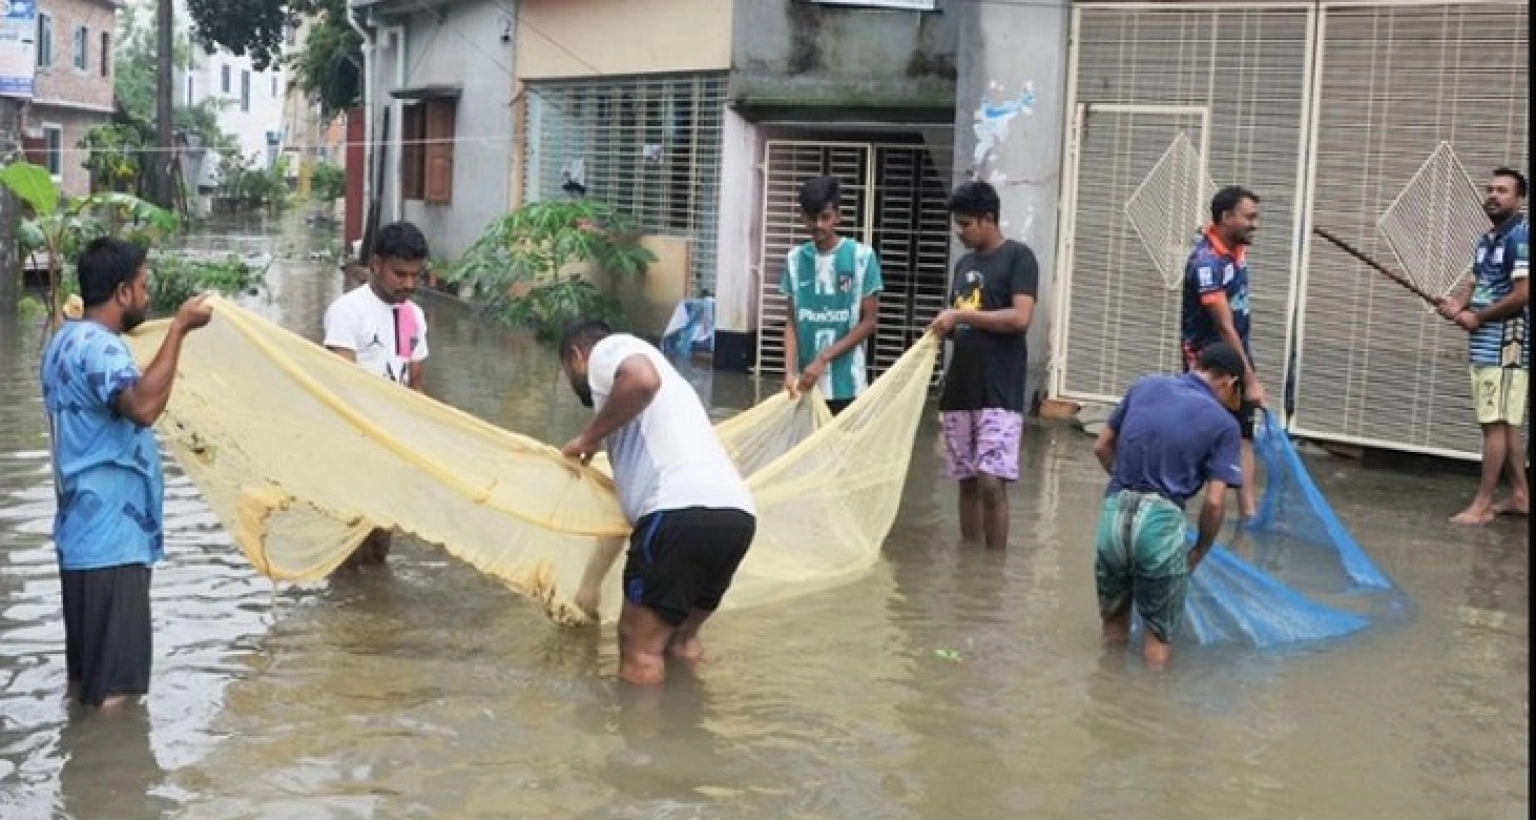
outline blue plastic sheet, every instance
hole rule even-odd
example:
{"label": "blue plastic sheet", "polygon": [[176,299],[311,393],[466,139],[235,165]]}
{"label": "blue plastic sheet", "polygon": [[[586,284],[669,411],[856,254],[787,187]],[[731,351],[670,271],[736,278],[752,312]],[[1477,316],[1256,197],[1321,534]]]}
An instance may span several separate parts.
{"label": "blue plastic sheet", "polygon": [[674,359],[686,360],[694,353],[713,351],[715,302],[712,297],[685,299],[677,304],[662,337],[662,349]]}

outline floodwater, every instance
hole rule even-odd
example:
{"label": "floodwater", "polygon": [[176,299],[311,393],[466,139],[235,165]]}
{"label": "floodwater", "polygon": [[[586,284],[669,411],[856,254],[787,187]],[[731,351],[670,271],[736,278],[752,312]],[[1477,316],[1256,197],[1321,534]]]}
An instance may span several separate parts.
{"label": "floodwater", "polygon": [[[1528,805],[1529,541],[1523,519],[1469,532],[1444,523],[1472,492],[1472,477],[1374,471],[1321,456],[1308,461],[1340,517],[1413,602],[1413,615],[1336,643],[1286,652],[1182,648],[1166,674],[1147,674],[1132,655],[1100,647],[1092,578],[1092,536],[1103,479],[1081,432],[1038,424],[1025,435],[1024,480],[1012,490],[1012,550],[1001,556],[958,544],[951,485],[941,478],[935,426],[922,428],[900,515],[877,568],[856,584],[772,606],[724,614],[704,631],[712,660],[647,697],[616,685],[613,634],[554,629],[534,607],[466,565],[422,545],[398,544],[388,569],[325,585],[277,588],[253,572],[174,467],[167,493],[168,561],[154,576],[156,671],[147,703],[116,720],[86,714],[67,702],[58,583],[48,535],[53,504],[36,378],[37,339],[7,320],[0,345],[0,818],[387,818],[466,817],[593,818],[1525,818]],[[453,304],[431,300],[429,391],[497,423],[559,444],[584,421],[547,350],[472,321]],[[267,315],[312,337],[340,279],[329,265],[279,258]],[[695,373],[696,383],[722,418],[756,400],[755,383],[736,375]]]}

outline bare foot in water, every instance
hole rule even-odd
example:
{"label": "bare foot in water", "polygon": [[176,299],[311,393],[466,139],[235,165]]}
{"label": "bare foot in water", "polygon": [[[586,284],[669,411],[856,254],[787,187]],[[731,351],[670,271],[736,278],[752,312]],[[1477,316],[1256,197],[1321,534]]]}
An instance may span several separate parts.
{"label": "bare foot in water", "polygon": [[1529,504],[1528,499],[1522,496],[1511,496],[1493,505],[1492,511],[1495,516],[1512,515],[1529,516]]}
{"label": "bare foot in water", "polygon": [[1450,523],[1467,526],[1483,526],[1493,521],[1495,517],[1493,507],[1475,502],[1469,507],[1450,519]]}
{"label": "bare foot in water", "polygon": [[705,656],[703,645],[697,637],[692,637],[679,641],[675,640],[668,645],[668,655],[675,660],[691,663],[697,663],[703,660]]}

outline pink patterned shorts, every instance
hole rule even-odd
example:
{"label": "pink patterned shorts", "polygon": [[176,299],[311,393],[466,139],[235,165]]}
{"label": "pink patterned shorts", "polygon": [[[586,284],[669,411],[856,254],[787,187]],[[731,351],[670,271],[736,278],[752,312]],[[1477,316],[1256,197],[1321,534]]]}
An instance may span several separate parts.
{"label": "pink patterned shorts", "polygon": [[997,408],[988,408],[976,411],[941,412],[946,458],[946,470],[949,477],[956,480],[970,480],[983,473],[1007,481],[1017,481],[1019,474],[1019,450],[1024,421],[1023,414]]}

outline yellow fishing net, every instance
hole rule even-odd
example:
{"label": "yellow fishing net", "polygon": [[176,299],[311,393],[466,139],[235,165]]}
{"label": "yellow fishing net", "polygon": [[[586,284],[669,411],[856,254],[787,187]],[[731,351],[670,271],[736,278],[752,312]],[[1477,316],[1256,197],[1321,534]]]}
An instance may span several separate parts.
{"label": "yellow fishing net", "polygon": [[[629,531],[602,458],[585,468],[562,457],[554,447],[496,426],[364,371],[321,347],[227,301],[216,299],[213,321],[187,339],[171,401],[158,426],[162,439],[257,570],[276,580],[314,581],[336,569],[373,528],[397,529],[448,551],[538,602],[551,619],[568,624],[616,618],[620,602],[619,556]],[[753,606],[853,581],[874,564],[898,506],[938,344],[926,336],[834,421],[819,395],[792,400],[781,392],[718,426],[717,433],[750,484],[758,510],[758,535],[725,600],[725,609]],[[158,348],[170,323],[148,322],[128,337],[142,367]]]}

